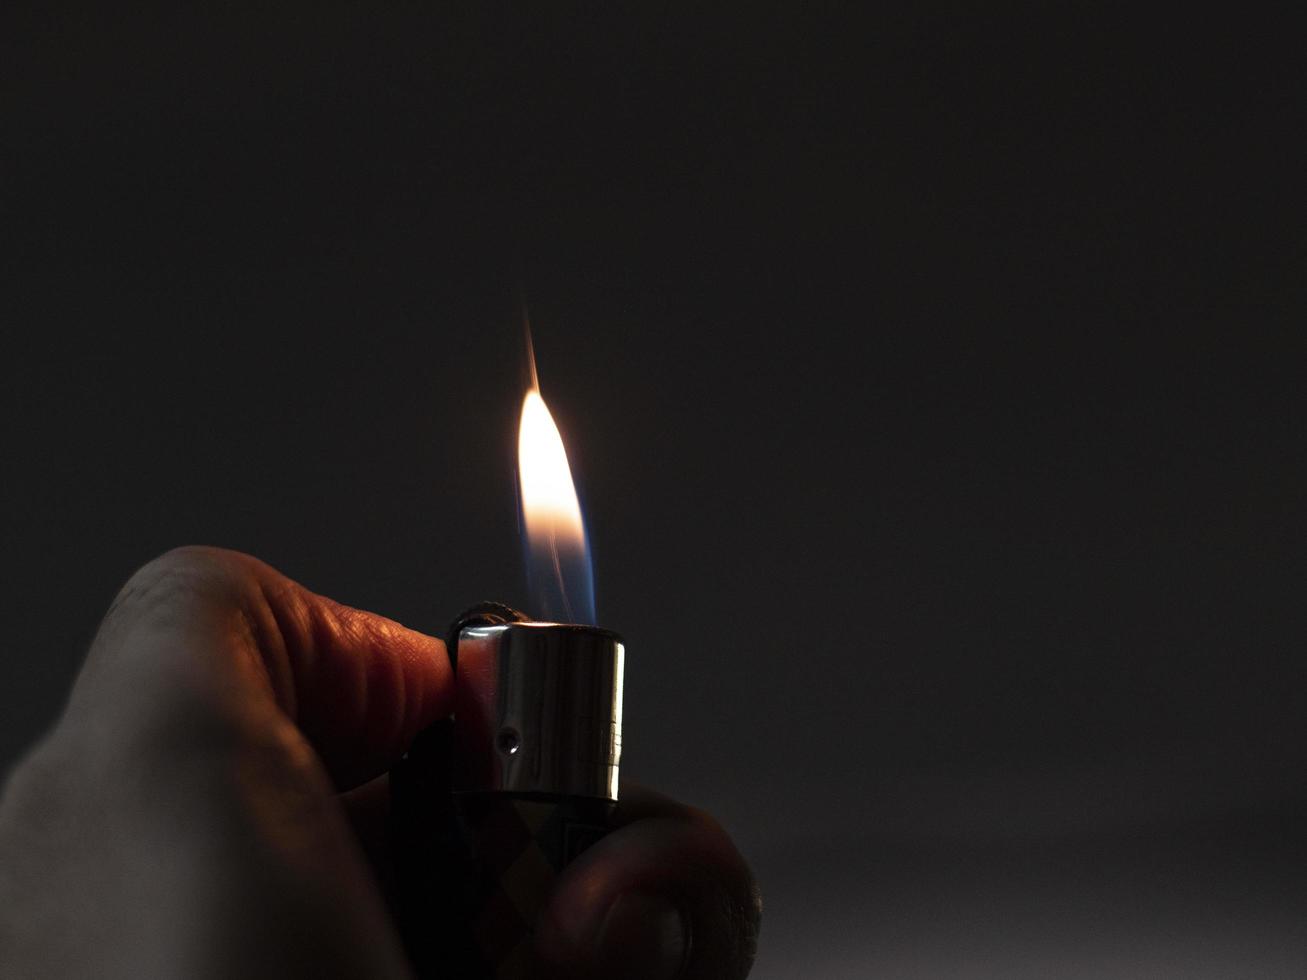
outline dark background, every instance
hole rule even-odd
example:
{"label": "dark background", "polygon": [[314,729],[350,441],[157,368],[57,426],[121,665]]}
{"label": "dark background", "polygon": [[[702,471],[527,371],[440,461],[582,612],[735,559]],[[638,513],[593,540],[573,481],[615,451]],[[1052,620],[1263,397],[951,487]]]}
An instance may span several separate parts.
{"label": "dark background", "polygon": [[767,903],[758,977],[1300,975],[1307,964],[1304,693],[1304,243],[1301,32],[1264,14],[1221,18],[1102,4],[725,7],[405,5],[121,12],[7,5],[0,43],[0,329],[4,329],[4,647],[0,655],[0,765],[7,767],[53,719],[103,609],[133,568],[171,545],[200,541],[251,551],[317,590],[432,631],[479,598],[523,599],[511,467],[521,380],[513,296],[520,285],[530,303],[543,390],[566,437],[596,549],[599,619],[628,638],[626,772],[718,812],[758,869]]}

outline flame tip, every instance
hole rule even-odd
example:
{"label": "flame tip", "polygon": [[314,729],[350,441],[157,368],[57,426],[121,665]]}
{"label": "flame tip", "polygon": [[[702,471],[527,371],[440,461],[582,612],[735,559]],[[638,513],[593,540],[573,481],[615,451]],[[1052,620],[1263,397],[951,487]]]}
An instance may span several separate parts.
{"label": "flame tip", "polygon": [[528,311],[524,299],[521,305],[522,323],[529,390],[539,391],[539,382]]}

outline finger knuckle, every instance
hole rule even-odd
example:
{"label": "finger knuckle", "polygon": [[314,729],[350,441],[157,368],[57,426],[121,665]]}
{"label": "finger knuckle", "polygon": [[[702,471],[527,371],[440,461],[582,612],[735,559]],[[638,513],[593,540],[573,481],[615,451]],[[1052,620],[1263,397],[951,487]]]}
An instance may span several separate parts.
{"label": "finger knuckle", "polygon": [[101,625],[101,637],[110,636],[118,629],[134,624],[164,620],[207,604],[239,601],[241,591],[240,578],[233,553],[201,546],[186,546],[172,549],[151,560],[134,573],[116,595]]}
{"label": "finger knuckle", "polygon": [[165,585],[176,582],[183,582],[201,576],[212,576],[226,570],[231,564],[232,553],[218,548],[196,545],[186,545],[173,548],[152,559],[134,573],[131,580],[140,583]]}

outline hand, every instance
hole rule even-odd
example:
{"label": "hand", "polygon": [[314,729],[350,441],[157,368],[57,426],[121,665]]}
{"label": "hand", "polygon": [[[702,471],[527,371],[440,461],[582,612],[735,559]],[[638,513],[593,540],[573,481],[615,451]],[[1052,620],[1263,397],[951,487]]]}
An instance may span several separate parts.
{"label": "hand", "polygon": [[[19,977],[140,977],[407,976],[409,971],[374,871],[355,832],[384,793],[384,775],[418,732],[451,710],[451,673],[443,642],[313,594],[251,557],[218,549],[184,548],[152,561],[129,580],[103,621],[57,727],[14,772],[0,802],[0,975]],[[566,977],[740,978],[748,974],[758,927],[758,897],[750,872],[722,829],[706,815],[645,791],[624,789],[619,828],[566,869],[536,930],[539,956]]]}

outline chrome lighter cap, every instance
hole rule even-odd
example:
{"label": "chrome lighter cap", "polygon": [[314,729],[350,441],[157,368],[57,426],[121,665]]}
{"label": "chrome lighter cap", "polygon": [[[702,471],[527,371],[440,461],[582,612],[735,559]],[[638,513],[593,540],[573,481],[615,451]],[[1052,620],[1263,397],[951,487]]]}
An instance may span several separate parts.
{"label": "chrome lighter cap", "polygon": [[621,743],[624,646],[616,633],[590,626],[526,622],[467,626],[458,633],[453,734],[453,789],[457,792],[487,791],[568,795],[617,799]]}

